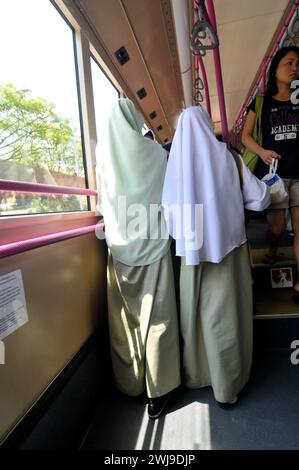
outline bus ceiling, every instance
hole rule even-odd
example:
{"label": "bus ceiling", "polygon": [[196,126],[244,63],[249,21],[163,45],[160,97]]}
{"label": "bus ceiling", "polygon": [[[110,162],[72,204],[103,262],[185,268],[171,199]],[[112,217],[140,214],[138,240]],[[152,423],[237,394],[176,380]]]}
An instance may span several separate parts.
{"label": "bus ceiling", "polygon": [[[262,68],[264,58],[280,33],[286,19],[298,1],[292,0],[161,0],[55,0],[65,4],[86,35],[104,65],[112,74],[124,93],[133,100],[145,118],[147,124],[154,132],[158,140],[162,143],[172,140],[178,117],[183,108],[199,102],[210,112],[216,133],[222,132],[225,138],[226,132],[234,129],[236,121]],[[198,43],[202,43],[204,52],[197,50]],[[223,78],[224,94],[221,93],[221,78]],[[190,38],[193,44],[190,48]]]}
{"label": "bus ceiling", "polygon": [[[261,2],[257,0],[250,1],[246,0],[214,0],[214,2],[196,0],[189,0],[189,9],[194,17],[190,21],[191,25],[195,24],[194,10],[198,4],[205,3],[210,15],[209,2],[214,5],[217,26],[221,66],[224,88],[224,99],[228,129],[233,131],[236,118],[245,101],[258,73],[262,66],[263,60],[270,46],[277,38],[287,16],[296,1],[278,0],[266,0]],[[216,133],[223,132],[223,123],[224,119],[221,113],[221,98],[217,84],[217,72],[213,55],[214,51],[207,50],[205,54],[201,59],[204,63],[206,74],[208,78],[210,107]],[[196,77],[196,57],[192,64],[194,80]],[[203,105],[208,108],[204,91],[202,89]]]}

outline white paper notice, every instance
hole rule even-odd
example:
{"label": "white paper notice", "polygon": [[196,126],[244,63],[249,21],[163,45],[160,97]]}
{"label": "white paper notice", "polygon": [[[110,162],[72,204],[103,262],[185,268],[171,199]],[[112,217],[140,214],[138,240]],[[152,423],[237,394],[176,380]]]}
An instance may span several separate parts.
{"label": "white paper notice", "polygon": [[28,321],[28,317],[25,296],[22,279],[21,270],[17,270],[6,275],[0,276],[0,340],[6,337]]}

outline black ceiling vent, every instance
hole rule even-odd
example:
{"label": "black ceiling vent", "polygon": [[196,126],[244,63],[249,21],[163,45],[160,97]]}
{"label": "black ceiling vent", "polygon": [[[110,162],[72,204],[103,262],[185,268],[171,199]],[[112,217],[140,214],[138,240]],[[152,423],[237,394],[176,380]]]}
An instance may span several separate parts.
{"label": "black ceiling vent", "polygon": [[150,116],[150,119],[154,119],[157,115],[157,114],[154,110],[151,114],[150,112],[149,118]]}
{"label": "black ceiling vent", "polygon": [[125,47],[120,47],[115,53],[115,55],[117,59],[120,64],[120,65],[124,65],[125,63],[129,61],[129,56],[127,51]]}
{"label": "black ceiling vent", "polygon": [[140,99],[142,99],[146,97],[147,96],[147,92],[146,92],[145,88],[141,88],[141,89],[137,91],[137,94]]}
{"label": "black ceiling vent", "polygon": [[163,129],[162,125],[159,125],[157,128],[158,131],[161,131]]}

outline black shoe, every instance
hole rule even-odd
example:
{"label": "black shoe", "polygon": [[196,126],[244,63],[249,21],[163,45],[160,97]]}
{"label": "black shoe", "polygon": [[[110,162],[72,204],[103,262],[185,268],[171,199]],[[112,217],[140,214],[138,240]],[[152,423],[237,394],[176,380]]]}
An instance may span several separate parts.
{"label": "black shoe", "polygon": [[166,394],[156,398],[149,398],[148,409],[148,414],[149,418],[154,419],[155,419],[159,418],[163,411],[172,393],[173,392],[170,392]]}

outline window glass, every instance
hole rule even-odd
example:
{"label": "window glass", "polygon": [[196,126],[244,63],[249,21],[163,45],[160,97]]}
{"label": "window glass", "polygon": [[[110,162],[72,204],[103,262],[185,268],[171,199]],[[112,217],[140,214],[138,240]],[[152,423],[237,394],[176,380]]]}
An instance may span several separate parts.
{"label": "window glass", "polygon": [[[0,178],[5,179],[65,186],[86,187],[85,179],[81,138],[73,37],[73,30],[49,0],[10,0],[1,2],[0,48],[1,52],[0,85]],[[87,198],[80,196],[55,196],[0,192],[0,215],[7,215],[78,210],[87,209]]]}
{"label": "window glass", "polygon": [[97,135],[98,145],[101,145],[101,140],[103,136],[103,130],[109,116],[114,105],[119,97],[119,93],[101,69],[92,56],[91,58],[91,65],[92,75],[93,89],[95,109],[96,121]]}

